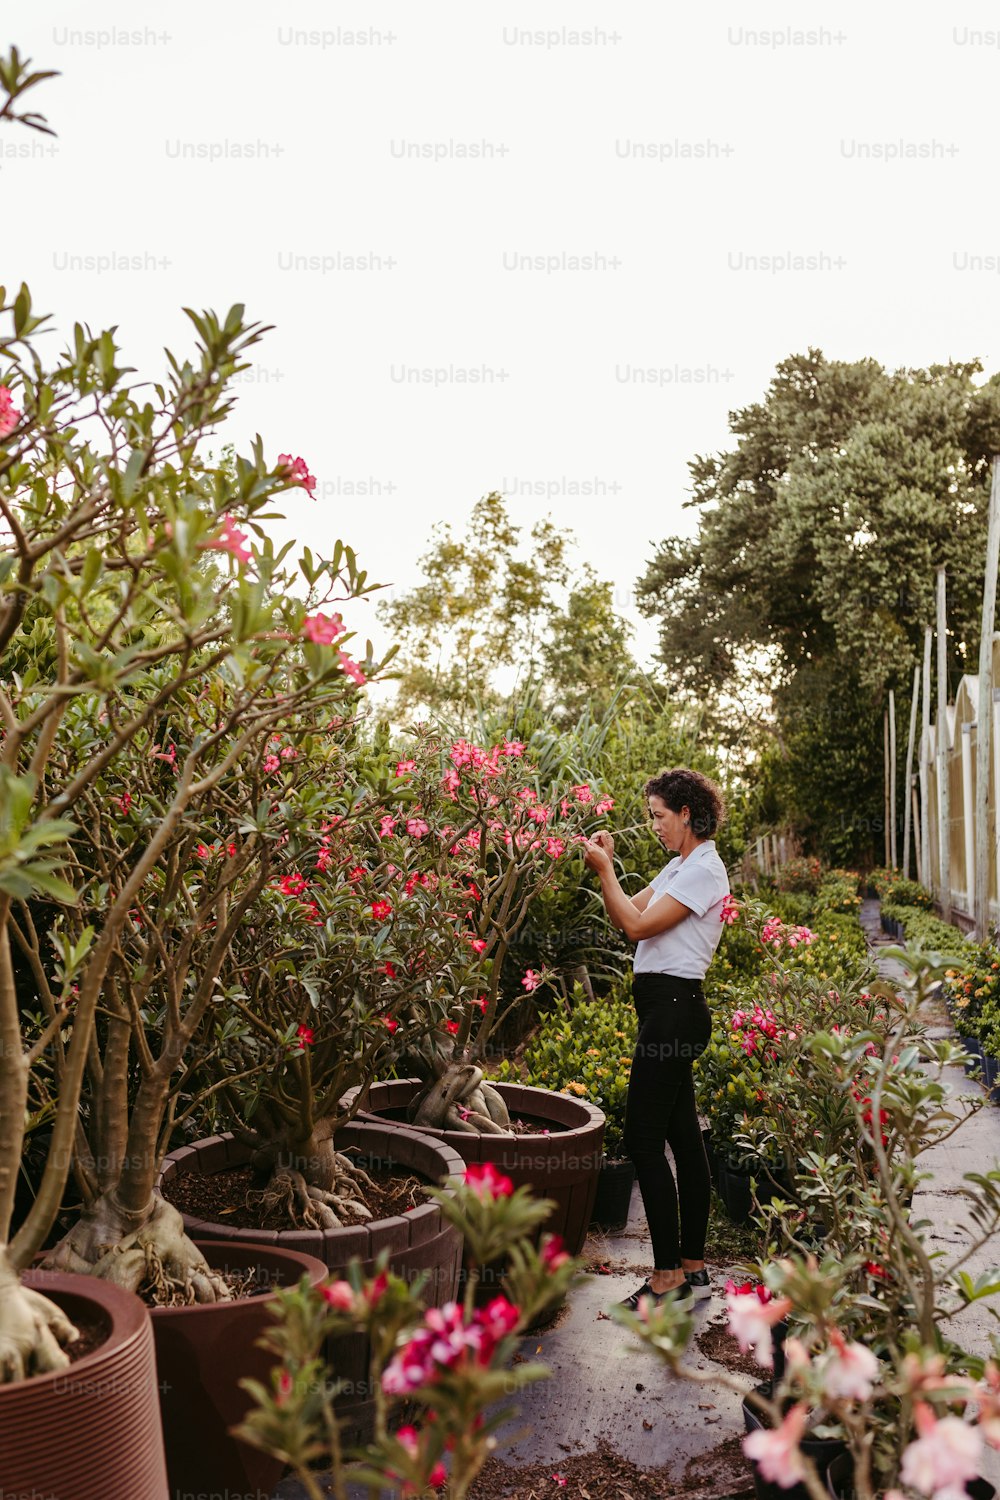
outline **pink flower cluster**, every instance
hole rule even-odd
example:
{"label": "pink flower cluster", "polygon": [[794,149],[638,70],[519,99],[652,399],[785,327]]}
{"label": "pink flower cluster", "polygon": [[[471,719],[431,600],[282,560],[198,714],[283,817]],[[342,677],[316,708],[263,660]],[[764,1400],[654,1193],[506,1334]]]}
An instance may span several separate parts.
{"label": "pink flower cluster", "polygon": [[726,1308],[729,1332],[736,1338],[742,1351],[746,1352],[752,1348],[755,1360],[764,1368],[771,1368],[773,1363],[771,1332],[774,1325],[782,1320],[791,1307],[789,1298],[775,1298],[765,1285],[748,1282],[738,1286],[731,1280],[726,1283]]}
{"label": "pink flower cluster", "polygon": [[5,437],[16,428],[22,414],[13,404],[12,393],[6,386],[0,386],[0,437]]}
{"label": "pink flower cluster", "polygon": [[467,1323],[461,1307],[456,1301],[428,1310],[422,1327],[392,1359],[382,1376],[383,1389],[390,1394],[405,1394],[433,1382],[445,1371],[469,1364],[488,1368],[497,1345],[517,1325],[520,1310],[501,1295],[482,1308],[474,1311]]}
{"label": "pink flower cluster", "polygon": [[252,553],[247,545],[248,535],[238,529],[232,516],[228,513],[223,516],[222,530],[212,540],[198,544],[200,550],[216,550],[228,552],[242,565],[252,562]]}
{"label": "pink flower cluster", "polygon": [[285,453],[278,456],[278,462],[285,471],[285,477],[289,479],[291,483],[303,486],[313,499],[317,479],[310,473],[304,458],[298,457],[293,458],[291,454]]}
{"label": "pink flower cluster", "polygon": [[725,924],[730,925],[736,922],[739,916],[739,907],[734,898],[729,893],[724,899],[720,911],[720,922]]}
{"label": "pink flower cluster", "polygon": [[766,1041],[780,1041],[785,1037],[794,1040],[796,1033],[792,1031],[786,1031],[780,1027],[772,1011],[757,1004],[751,1013],[740,1008],[734,1012],[730,1024],[733,1031],[742,1032],[742,1040],[738,1043],[747,1056],[751,1056]]}
{"label": "pink flower cluster", "polygon": [[805,926],[798,926],[787,929],[781,919],[775,916],[768,919],[761,931],[761,940],[764,945],[779,948],[786,942],[791,949],[802,943],[809,944],[816,940],[818,935]]}

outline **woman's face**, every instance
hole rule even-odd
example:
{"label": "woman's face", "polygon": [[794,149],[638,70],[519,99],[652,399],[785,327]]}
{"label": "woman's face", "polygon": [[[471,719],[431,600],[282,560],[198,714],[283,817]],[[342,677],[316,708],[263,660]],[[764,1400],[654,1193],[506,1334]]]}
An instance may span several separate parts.
{"label": "woman's face", "polygon": [[691,830],[685,825],[684,816],[688,809],[684,809],[679,813],[672,811],[659,796],[653,795],[648,798],[648,803],[653,831],[666,849],[679,851],[685,836]]}

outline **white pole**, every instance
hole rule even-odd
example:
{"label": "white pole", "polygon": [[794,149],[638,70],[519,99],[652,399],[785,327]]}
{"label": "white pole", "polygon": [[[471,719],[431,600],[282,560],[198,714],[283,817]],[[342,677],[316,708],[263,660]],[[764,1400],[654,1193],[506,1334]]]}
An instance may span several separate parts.
{"label": "white pole", "polygon": [[929,753],[929,733],[931,721],[931,674],[932,628],[928,625],[925,629],[924,646],[922,714],[922,748],[920,766],[922,870],[919,878],[927,889],[933,891],[937,883],[937,874],[932,868],[928,763],[924,756]]}
{"label": "white pole", "polygon": [[990,851],[988,837],[988,802],[991,730],[992,726],[992,664],[998,565],[1000,561],[1000,456],[995,455],[993,461],[983,598],[978,687],[975,816],[975,840],[976,858],[974,884],[974,914],[977,938],[981,943],[987,939],[990,872]]}
{"label": "white pole", "polygon": [[973,916],[975,902],[975,849],[974,834],[975,806],[973,790],[972,750],[971,743],[973,726],[970,721],[961,725],[961,744],[964,858],[965,874],[965,907],[968,915]]}
{"label": "white pole", "polygon": [[940,886],[939,899],[943,921],[949,922],[951,915],[950,820],[949,769],[950,749],[947,710],[946,567],[937,568],[937,660],[938,696],[937,737],[939,821],[939,872]]}
{"label": "white pole", "polygon": [[898,807],[896,782],[897,750],[895,705],[894,691],[889,689],[889,741],[890,795],[890,825],[891,865],[894,870],[898,868],[897,849],[897,837]]}
{"label": "white pole", "polygon": [[[915,796],[910,796],[909,791],[913,785],[913,764],[920,676],[920,667],[915,665],[913,679],[904,786],[904,814],[903,859],[902,870],[905,878],[909,878],[909,862],[911,819],[911,803],[915,804]],[[916,860],[917,879],[920,879],[920,862],[918,856]]]}

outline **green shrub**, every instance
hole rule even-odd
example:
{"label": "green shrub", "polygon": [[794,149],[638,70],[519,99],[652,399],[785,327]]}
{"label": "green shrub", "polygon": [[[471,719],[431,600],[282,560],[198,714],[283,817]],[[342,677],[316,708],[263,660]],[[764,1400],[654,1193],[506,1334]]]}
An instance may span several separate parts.
{"label": "green shrub", "polygon": [[920,908],[882,901],[881,911],[885,918],[902,923],[907,945],[917,945],[928,950],[965,959],[970,950],[970,943],[957,928],[936,918]]}
{"label": "green shrub", "polygon": [[818,890],[822,876],[822,868],[820,860],[815,857],[798,857],[787,861],[779,867],[776,873],[776,881],[777,889],[782,892],[802,892],[813,894]]}
{"label": "green shrub", "polygon": [[604,1146],[610,1159],[622,1156],[625,1107],[631,1063],[637,1037],[637,1017],[631,998],[631,972],[604,997],[589,1003],[580,985],[574,986],[570,1011],[559,1010],[544,1018],[524,1049],[519,1065],[505,1059],[492,1074],[497,1081],[514,1081],[584,1098],[601,1108],[607,1119]]}
{"label": "green shrub", "polygon": [[904,876],[897,870],[893,870],[882,867],[871,871],[868,877],[868,881],[881,901],[928,911],[933,909],[934,902],[932,894],[917,882]]}

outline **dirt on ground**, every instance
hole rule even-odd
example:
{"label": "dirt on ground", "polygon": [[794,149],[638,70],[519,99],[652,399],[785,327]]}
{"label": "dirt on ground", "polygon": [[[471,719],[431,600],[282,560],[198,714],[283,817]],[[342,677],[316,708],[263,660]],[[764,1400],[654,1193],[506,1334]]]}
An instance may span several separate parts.
{"label": "dirt on ground", "polygon": [[733,1437],[712,1452],[690,1462],[681,1481],[671,1480],[665,1468],[643,1470],[602,1443],[594,1452],[568,1457],[555,1466],[548,1462],[516,1467],[493,1457],[489,1459],[469,1492],[469,1500],[551,1500],[562,1495],[567,1500],[662,1500],[667,1497],[740,1497],[753,1494],[751,1475],[742,1454],[739,1437]]}

